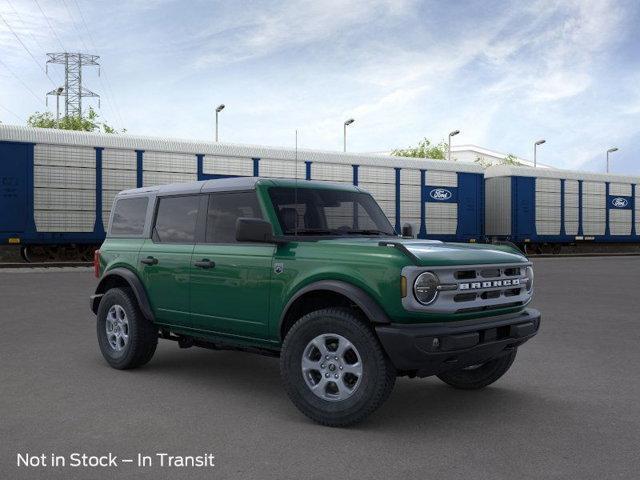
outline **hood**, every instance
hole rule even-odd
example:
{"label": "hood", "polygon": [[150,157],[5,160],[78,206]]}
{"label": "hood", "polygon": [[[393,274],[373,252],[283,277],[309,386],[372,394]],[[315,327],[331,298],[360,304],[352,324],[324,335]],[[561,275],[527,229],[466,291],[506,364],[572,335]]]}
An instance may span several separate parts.
{"label": "hood", "polygon": [[445,243],[433,240],[426,240],[404,239],[396,237],[367,237],[347,238],[325,239],[321,243],[330,242],[329,243],[353,246],[377,246],[381,242],[388,242],[398,245],[400,250],[405,247],[407,256],[413,256],[413,262],[420,266],[444,266],[467,265],[520,263],[528,261],[526,257],[514,247],[506,245],[459,243]]}
{"label": "hood", "polygon": [[414,240],[399,240],[401,244],[417,259],[418,265],[423,266],[475,265],[480,264],[498,264],[519,263],[528,261],[526,257],[513,247],[502,245],[455,243],[448,243]]}

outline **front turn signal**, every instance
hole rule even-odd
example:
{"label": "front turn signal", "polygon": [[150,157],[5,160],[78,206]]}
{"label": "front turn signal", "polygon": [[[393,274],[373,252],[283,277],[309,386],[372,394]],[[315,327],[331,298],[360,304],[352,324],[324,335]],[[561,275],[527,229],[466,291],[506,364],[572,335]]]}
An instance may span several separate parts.
{"label": "front turn signal", "polygon": [[405,276],[401,276],[401,297],[404,298],[407,296],[407,280]]}

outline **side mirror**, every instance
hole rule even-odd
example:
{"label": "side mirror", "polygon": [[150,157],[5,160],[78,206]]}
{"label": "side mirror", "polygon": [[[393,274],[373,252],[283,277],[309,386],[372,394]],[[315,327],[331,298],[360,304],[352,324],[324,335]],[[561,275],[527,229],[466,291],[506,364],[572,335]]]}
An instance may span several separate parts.
{"label": "side mirror", "polygon": [[407,223],[405,223],[402,227],[402,232],[401,230],[402,237],[414,238],[413,237],[413,230],[411,224]]}
{"label": "side mirror", "polygon": [[269,222],[262,219],[254,218],[238,218],[236,222],[236,240],[239,242],[246,242],[269,243],[274,242],[272,225]]}

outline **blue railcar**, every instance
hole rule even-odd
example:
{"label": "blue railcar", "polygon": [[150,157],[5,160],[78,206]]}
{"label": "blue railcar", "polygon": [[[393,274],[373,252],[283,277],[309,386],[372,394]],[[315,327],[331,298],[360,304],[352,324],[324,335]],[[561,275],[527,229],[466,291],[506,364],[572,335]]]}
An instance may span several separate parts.
{"label": "blue railcar", "polygon": [[484,187],[482,169],[477,165],[397,157],[271,147],[92,133],[0,125],[0,244],[20,244],[26,257],[52,258],[62,254],[79,252],[87,258],[103,238],[114,196],[121,190],[161,184],[237,176],[254,176],[309,179],[353,183],[372,193],[398,231],[408,223],[417,237],[451,241],[474,242],[483,239]]}
{"label": "blue railcar", "polygon": [[526,249],[538,252],[547,247],[556,254],[564,244],[588,244],[637,243],[640,239],[640,178],[620,175],[601,174],[555,169],[537,169],[521,167],[499,166],[489,168],[485,173],[485,183],[486,235],[492,239],[511,241]]}

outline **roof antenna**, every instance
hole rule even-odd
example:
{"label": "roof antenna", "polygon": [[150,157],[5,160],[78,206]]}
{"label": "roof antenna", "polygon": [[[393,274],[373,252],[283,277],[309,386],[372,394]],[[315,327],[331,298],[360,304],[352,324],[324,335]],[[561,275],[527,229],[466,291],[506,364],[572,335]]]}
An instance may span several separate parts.
{"label": "roof antenna", "polygon": [[294,206],[296,214],[294,225],[294,237],[298,238],[297,237],[298,223],[298,204],[297,200],[298,180],[298,131],[296,128],[295,133],[295,163],[294,167],[295,171],[295,176],[294,199]]}

